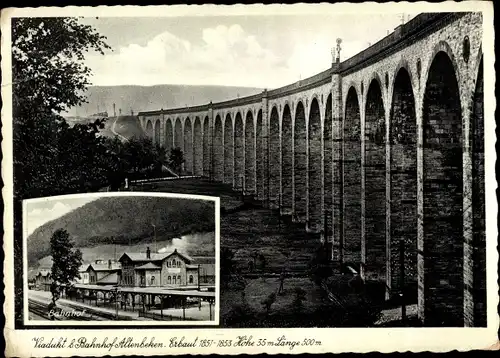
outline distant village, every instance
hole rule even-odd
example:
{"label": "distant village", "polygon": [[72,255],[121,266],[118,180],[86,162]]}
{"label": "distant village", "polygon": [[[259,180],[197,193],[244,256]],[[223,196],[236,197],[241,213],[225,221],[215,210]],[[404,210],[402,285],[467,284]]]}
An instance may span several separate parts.
{"label": "distant village", "polygon": [[[90,288],[94,286],[102,286],[150,288],[148,287],[179,289],[191,289],[198,288],[203,285],[215,285],[215,257],[191,257],[175,249],[173,252],[159,253],[151,252],[149,246],[145,252],[124,252],[118,260],[110,259],[106,260],[100,259],[81,265],[79,271],[79,278],[75,279],[74,284],[78,286],[86,285]],[[50,268],[41,268],[31,275],[28,280],[29,289],[49,291],[52,281]]]}

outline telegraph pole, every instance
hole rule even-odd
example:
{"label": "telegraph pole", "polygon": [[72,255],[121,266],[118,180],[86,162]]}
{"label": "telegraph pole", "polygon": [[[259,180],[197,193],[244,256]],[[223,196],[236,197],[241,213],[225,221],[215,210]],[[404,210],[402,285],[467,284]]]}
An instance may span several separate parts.
{"label": "telegraph pole", "polygon": [[154,231],[154,238],[155,252],[159,252],[157,251],[156,238],[156,228],[155,224],[152,224]]}
{"label": "telegraph pole", "polygon": [[199,263],[197,268],[198,274],[198,281],[197,279],[198,285],[198,291],[200,291],[200,265]]}

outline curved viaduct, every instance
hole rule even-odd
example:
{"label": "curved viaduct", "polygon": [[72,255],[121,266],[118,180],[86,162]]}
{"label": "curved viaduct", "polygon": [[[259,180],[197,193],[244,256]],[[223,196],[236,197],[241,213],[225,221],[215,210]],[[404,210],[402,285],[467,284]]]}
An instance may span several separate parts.
{"label": "curved viaduct", "polygon": [[346,61],[333,63],[329,69],[312,77],[287,86],[248,97],[194,107],[171,109],[139,113],[142,126],[149,136],[166,147],[181,147],[186,155],[185,172],[229,184],[248,195],[253,195],[267,206],[304,224],[307,231],[322,233],[335,261],[357,264],[364,279],[379,280],[385,284],[387,298],[400,293],[399,249],[404,244],[406,287],[413,287],[418,297],[418,316],[427,325],[476,326],[485,324],[484,148],[482,50],[482,17],[480,13],[420,14],[377,43]]}

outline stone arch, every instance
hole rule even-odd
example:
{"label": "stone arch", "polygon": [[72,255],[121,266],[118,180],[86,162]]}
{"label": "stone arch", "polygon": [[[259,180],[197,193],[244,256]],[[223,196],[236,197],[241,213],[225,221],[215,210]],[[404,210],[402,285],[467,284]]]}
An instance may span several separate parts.
{"label": "stone arch", "polygon": [[193,171],[193,132],[192,125],[191,121],[189,117],[187,117],[184,122],[184,156],[185,160],[184,165],[184,169],[187,175],[192,175]]}
{"label": "stone arch", "polygon": [[368,97],[369,90],[370,88],[374,83],[375,80],[380,90],[380,96],[382,100],[382,104],[385,109],[387,107],[386,100],[386,91],[387,91],[381,76],[377,72],[373,72],[367,79],[368,86],[368,90],[366,91],[362,94],[364,101],[363,107],[366,109]]}
{"label": "stone arch", "polygon": [[256,160],[255,151],[255,136],[254,119],[251,110],[248,110],[246,115],[245,126],[244,124],[245,132],[245,141],[244,145],[245,151],[245,166],[244,164],[245,172],[245,184],[243,189],[244,193],[255,193],[255,183],[256,167],[255,158]]}
{"label": "stone arch", "polygon": [[[419,86],[419,81],[418,77],[415,78],[412,71],[410,63],[403,57],[398,63],[395,68],[393,77],[390,86],[390,90],[389,94],[393,95],[396,84],[396,79],[398,74],[400,73],[401,69],[404,69],[409,77],[413,96],[415,100],[418,96]],[[392,102],[386,107],[389,108],[393,106]]]}
{"label": "stone arch", "polygon": [[322,130],[320,108],[317,97],[313,96],[311,100],[308,124],[308,177],[308,230],[317,233],[323,229],[323,214],[322,210],[323,198],[322,181],[323,177],[322,175],[323,165],[322,156],[323,152],[322,143]]}
{"label": "stone arch", "polygon": [[294,180],[293,184],[294,196],[294,205],[293,209],[294,221],[303,222],[307,221],[307,189],[306,185],[307,175],[307,130],[304,103],[298,100],[295,112],[294,131],[294,145],[293,149],[294,165]]}
{"label": "stone arch", "polygon": [[257,196],[259,200],[264,200],[265,196],[264,194],[265,160],[267,156],[264,150],[264,136],[263,127],[262,110],[260,109],[257,114],[256,127],[256,161],[257,169],[256,176]]}
{"label": "stone arch", "polygon": [[200,117],[196,116],[194,121],[193,144],[193,174],[199,176],[203,175],[203,144],[202,127]]}
{"label": "stone arch", "polygon": [[174,133],[174,147],[183,150],[183,134],[182,123],[180,119],[181,118],[177,118],[175,122]]}
{"label": "stone arch", "polygon": [[224,183],[229,184],[233,184],[234,172],[234,146],[233,127],[231,115],[232,114],[228,113],[225,118],[224,125],[224,146],[223,144],[224,152]]}
{"label": "stone arch", "polygon": [[160,130],[161,126],[160,121],[158,118],[155,122],[154,133],[154,143],[159,145],[161,141],[161,135]]}
{"label": "stone arch", "polygon": [[320,115],[320,119],[322,119],[321,111],[322,107],[321,100],[321,95],[316,93],[312,93],[309,97],[308,100],[308,104],[309,104],[307,109],[309,110],[309,116],[311,111],[312,101],[315,99],[318,104],[318,106]]}
{"label": "stone arch", "polygon": [[210,117],[206,116],[203,121],[203,150],[202,148],[203,154],[203,173],[204,177],[209,175],[210,167],[210,124],[209,118]]}
{"label": "stone arch", "polygon": [[221,116],[217,115],[215,119],[214,127],[213,142],[213,178],[215,181],[222,182],[224,179],[224,157],[223,128]]}
{"label": "stone arch", "polygon": [[485,178],[484,157],[485,153],[484,142],[484,86],[483,61],[482,57],[478,61],[478,68],[475,87],[472,99],[471,124],[472,176],[472,231],[473,235],[472,240],[473,251],[472,258],[472,276],[473,322],[474,327],[486,327],[486,243],[485,220]]}
{"label": "stone arch", "polygon": [[463,254],[464,250],[463,239],[464,232],[463,223],[463,202],[462,115],[458,80],[453,62],[446,51],[437,51],[427,72],[423,106],[423,226],[423,267],[419,266],[419,281],[423,283],[419,288],[419,301],[423,302],[424,320],[426,325],[435,326],[463,326],[464,290]]}
{"label": "stone arch", "polygon": [[173,146],[173,129],[172,122],[170,118],[166,118],[168,119],[165,122],[165,147],[167,151],[170,151]]}
{"label": "stone arch", "polygon": [[293,122],[290,107],[287,101],[285,101],[282,117],[281,144],[281,159],[282,167],[281,165],[282,175],[281,173],[282,202],[281,213],[285,215],[289,215],[292,213],[293,201]]}
{"label": "stone arch", "polygon": [[390,295],[396,295],[401,293],[401,270],[399,262],[399,253],[400,245],[404,245],[405,257],[405,286],[416,287],[417,279],[416,273],[417,247],[417,129],[415,96],[411,76],[406,66],[399,66],[393,82],[392,103],[390,114],[390,130],[389,134],[390,146],[390,214],[390,247],[388,287]]}
{"label": "stone arch", "polygon": [[240,112],[238,111],[235,117],[234,132],[234,185],[235,189],[240,190],[242,189],[244,182],[244,169],[245,160],[244,135],[243,120]]}
{"label": "stone arch", "polygon": [[273,106],[271,112],[269,129],[270,127],[269,142],[269,166],[268,170],[269,174],[268,182],[269,198],[269,204],[270,208],[274,209],[278,208],[280,192],[280,142],[280,133],[279,116],[277,106]]}
{"label": "stone arch", "polygon": [[343,128],[343,167],[342,171],[343,179],[343,206],[342,210],[344,219],[343,224],[343,254],[346,264],[350,263],[359,267],[361,260],[361,155],[361,127],[360,98],[354,86],[350,86],[346,98]]}
{"label": "stone arch", "polygon": [[151,121],[149,119],[146,123],[146,134],[147,138],[149,138],[152,142],[153,140],[153,126]]}
{"label": "stone arch", "polygon": [[[342,102],[344,106],[342,107],[345,109],[347,105],[348,95],[352,92],[350,91],[355,91],[353,92],[356,96],[356,102],[358,103],[358,107],[361,108],[361,104],[363,100],[362,97],[361,93],[358,87],[355,82],[356,81],[351,80],[346,88],[345,95]],[[353,98],[351,98],[351,101],[353,101]]]}
{"label": "stone arch", "polygon": [[364,166],[365,202],[365,263],[366,278],[382,282],[386,277],[386,158],[386,123],[382,89],[383,83],[374,77],[369,84],[366,96],[365,123],[365,161]]}
{"label": "stone arch", "polygon": [[[431,54],[428,58],[428,61],[426,65],[422,75],[420,79],[422,85],[419,87],[422,88],[423,87],[425,91],[428,80],[430,70],[436,56],[440,52],[444,52],[448,57],[452,64],[456,79],[457,79],[457,83],[461,84],[461,78],[458,65],[455,54],[454,54],[453,50],[447,41],[441,40],[434,45],[432,49]],[[459,88],[459,94],[461,94],[460,91],[460,85]]]}
{"label": "stone arch", "polygon": [[325,112],[323,130],[323,183],[324,193],[323,197],[324,223],[324,233],[327,237],[331,237],[333,233],[332,217],[333,211],[333,179],[332,175],[333,167],[333,126],[332,103],[332,94],[328,93],[326,100]]}

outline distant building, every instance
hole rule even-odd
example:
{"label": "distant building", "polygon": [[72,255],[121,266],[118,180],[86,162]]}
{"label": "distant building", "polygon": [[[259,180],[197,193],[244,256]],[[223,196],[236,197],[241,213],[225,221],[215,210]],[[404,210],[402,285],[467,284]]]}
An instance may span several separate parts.
{"label": "distant building", "polygon": [[215,284],[215,257],[193,257],[194,261],[193,264],[200,267],[199,276],[200,284]]}
{"label": "distant building", "polygon": [[38,272],[38,273],[35,278],[35,289],[38,290],[43,290],[45,291],[50,290],[50,286],[52,282],[51,271],[50,269],[43,269]]}
{"label": "distant building", "polygon": [[101,260],[96,260],[96,262],[90,264],[87,269],[89,281],[88,283],[92,285],[115,285],[119,284],[121,275],[121,264],[112,260],[108,260],[107,264],[106,262]]}
{"label": "distant building", "polygon": [[108,115],[107,111],[105,111],[103,112],[95,113],[90,116],[93,117],[103,117],[107,118],[108,116]]}
{"label": "distant building", "polygon": [[75,283],[84,284],[88,284],[89,282],[89,274],[88,269],[90,265],[91,264],[82,264],[79,269],[79,273],[80,277],[75,279]]}

